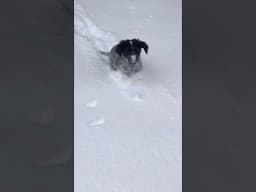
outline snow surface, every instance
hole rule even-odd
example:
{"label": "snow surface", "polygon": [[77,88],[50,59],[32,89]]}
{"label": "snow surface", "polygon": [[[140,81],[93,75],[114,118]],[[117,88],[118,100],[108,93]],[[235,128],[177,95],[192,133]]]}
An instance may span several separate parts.
{"label": "snow surface", "polygon": [[[181,116],[181,11],[181,0],[109,0],[105,1],[99,0],[75,0],[75,124],[75,192],[181,192],[181,175],[182,148],[181,143],[182,139]],[[136,37],[147,42],[149,46],[148,56],[142,52],[143,71],[134,76],[129,78],[117,72],[110,71],[106,58],[98,54],[98,50],[108,51],[118,40]]]}

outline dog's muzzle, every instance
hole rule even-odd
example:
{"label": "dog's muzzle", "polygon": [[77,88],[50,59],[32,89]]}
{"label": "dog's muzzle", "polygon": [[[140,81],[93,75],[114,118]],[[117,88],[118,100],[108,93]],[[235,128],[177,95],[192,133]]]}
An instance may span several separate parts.
{"label": "dog's muzzle", "polygon": [[138,60],[138,56],[136,55],[130,55],[128,58],[128,62],[131,64],[136,64],[137,60]]}

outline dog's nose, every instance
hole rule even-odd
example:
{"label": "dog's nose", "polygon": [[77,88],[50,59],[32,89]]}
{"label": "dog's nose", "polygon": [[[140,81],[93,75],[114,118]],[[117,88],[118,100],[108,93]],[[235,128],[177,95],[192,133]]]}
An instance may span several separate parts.
{"label": "dog's nose", "polygon": [[131,58],[131,62],[134,63],[136,62],[136,55],[132,55]]}

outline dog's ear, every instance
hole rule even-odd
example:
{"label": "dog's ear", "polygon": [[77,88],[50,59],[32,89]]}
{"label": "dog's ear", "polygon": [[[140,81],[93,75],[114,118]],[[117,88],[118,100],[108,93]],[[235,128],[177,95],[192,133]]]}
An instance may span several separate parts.
{"label": "dog's ear", "polygon": [[146,54],[148,53],[148,48],[149,50],[147,43],[143,41],[139,41],[139,44],[141,48],[143,48]]}
{"label": "dog's ear", "polygon": [[120,41],[120,42],[117,46],[116,51],[119,55],[120,57],[124,51],[125,46],[125,42],[124,41]]}

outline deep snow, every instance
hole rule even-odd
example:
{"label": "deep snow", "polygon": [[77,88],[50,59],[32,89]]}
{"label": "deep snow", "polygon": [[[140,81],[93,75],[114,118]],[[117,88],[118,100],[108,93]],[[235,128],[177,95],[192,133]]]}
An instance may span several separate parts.
{"label": "deep snow", "polygon": [[[104,1],[98,0],[75,0],[75,7],[75,145],[75,192],[181,192],[181,134],[182,130],[181,125],[181,0],[175,0],[121,0],[117,1],[113,0]],[[147,42],[149,46],[149,55],[142,53],[142,59],[144,67],[143,71],[132,77],[128,78],[117,72],[111,72],[107,64],[107,60],[96,52],[99,50],[108,51],[118,40],[137,37]]]}

